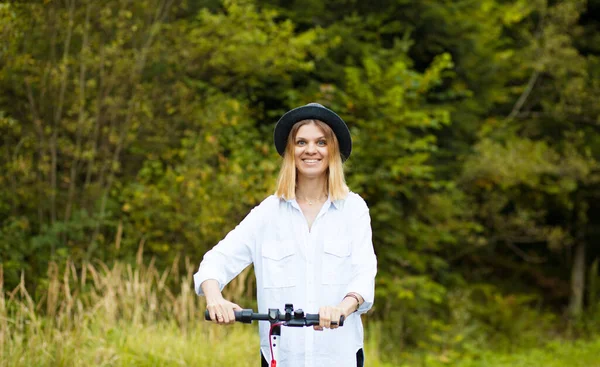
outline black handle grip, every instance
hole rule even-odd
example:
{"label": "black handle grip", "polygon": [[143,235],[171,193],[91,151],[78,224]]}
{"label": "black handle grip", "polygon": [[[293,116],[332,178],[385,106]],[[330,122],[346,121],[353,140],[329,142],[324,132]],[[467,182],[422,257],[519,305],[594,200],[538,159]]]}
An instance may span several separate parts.
{"label": "black handle grip", "polygon": [[[246,323],[250,323],[254,320],[268,320],[268,318],[262,317],[263,318],[256,317],[254,316],[258,316],[258,314],[254,314],[252,310],[250,309],[244,309],[241,311],[234,311],[235,321]],[[210,314],[208,310],[205,310],[205,320],[210,321],[211,321]]]}
{"label": "black handle grip", "polygon": [[[235,319],[237,321],[242,321],[242,315],[243,311],[234,311]],[[210,321],[211,321],[210,314],[208,310],[205,310],[205,320]],[[251,310],[250,311],[251,313]]]}
{"label": "black handle grip", "polygon": [[[319,325],[319,314],[306,314],[306,326],[312,326]],[[344,324],[345,319],[344,315],[341,315],[340,318],[339,322],[337,324],[339,326],[343,326]],[[332,325],[336,325],[336,324],[335,320],[331,322]]]}

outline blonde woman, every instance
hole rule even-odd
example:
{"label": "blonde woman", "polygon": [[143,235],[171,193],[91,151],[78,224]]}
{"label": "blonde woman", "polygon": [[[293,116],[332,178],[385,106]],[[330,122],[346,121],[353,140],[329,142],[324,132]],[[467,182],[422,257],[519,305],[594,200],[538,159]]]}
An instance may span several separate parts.
{"label": "blonde woman", "polygon": [[[205,296],[211,319],[218,324],[234,323],[234,310],[241,310],[240,306],[223,298],[221,292],[224,286],[250,264],[254,265],[256,275],[258,310],[265,313],[270,307],[282,309],[287,302],[307,312],[319,314],[319,325],[313,328],[286,328],[281,337],[278,366],[286,367],[307,366],[363,366],[363,328],[360,316],[372,307],[374,296],[374,281],[376,273],[376,258],[372,243],[369,210],[363,199],[358,195],[349,191],[344,178],[343,163],[350,155],[352,148],[351,135],[344,121],[332,111],[316,102],[294,109],[283,115],[275,127],[274,136],[275,147],[283,158],[276,192],[253,209],[242,222],[211,250],[206,253],[194,278],[196,293]],[[270,358],[269,326],[262,322],[259,326],[263,367]],[[344,326],[339,327],[331,320],[339,320],[342,314],[345,318]]]}

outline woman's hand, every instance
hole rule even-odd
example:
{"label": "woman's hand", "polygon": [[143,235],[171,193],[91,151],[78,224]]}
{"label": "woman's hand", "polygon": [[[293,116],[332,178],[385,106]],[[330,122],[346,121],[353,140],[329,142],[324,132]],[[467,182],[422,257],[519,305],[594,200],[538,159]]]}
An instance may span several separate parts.
{"label": "woman's hand", "polygon": [[201,284],[202,289],[206,297],[207,303],[207,309],[209,312],[211,320],[219,324],[231,324],[235,322],[235,318],[234,311],[241,311],[242,309],[240,306],[223,298],[220,290],[219,283],[213,279],[208,279]]}
{"label": "woman's hand", "polygon": [[[325,328],[335,329],[340,326],[338,324],[342,315],[347,319],[349,315],[356,311],[363,300],[362,296],[356,293],[352,293],[353,297],[347,296],[336,306],[327,306],[319,308],[320,325],[312,327],[316,330],[322,330]],[[331,323],[335,321],[335,326]]]}
{"label": "woman's hand", "polygon": [[335,329],[339,327],[339,322],[342,315],[344,315],[344,311],[341,307],[335,306],[323,306],[325,307],[320,307],[319,312],[319,316],[320,320],[319,325],[313,326],[314,330],[323,330],[324,328]]}
{"label": "woman's hand", "polygon": [[241,311],[242,309],[240,306],[221,297],[216,299],[207,300],[207,308],[209,312],[211,320],[219,324],[232,324],[235,322],[235,318],[234,311]]}

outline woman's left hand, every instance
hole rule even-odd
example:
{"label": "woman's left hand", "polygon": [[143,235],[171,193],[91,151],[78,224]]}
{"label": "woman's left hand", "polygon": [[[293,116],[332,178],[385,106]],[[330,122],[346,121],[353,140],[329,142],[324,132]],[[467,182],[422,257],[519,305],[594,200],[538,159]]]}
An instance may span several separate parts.
{"label": "woman's left hand", "polygon": [[323,330],[324,328],[335,329],[339,327],[340,318],[343,314],[343,310],[341,307],[333,306],[324,306],[319,308],[319,316],[320,320],[319,325],[312,326],[316,330]]}

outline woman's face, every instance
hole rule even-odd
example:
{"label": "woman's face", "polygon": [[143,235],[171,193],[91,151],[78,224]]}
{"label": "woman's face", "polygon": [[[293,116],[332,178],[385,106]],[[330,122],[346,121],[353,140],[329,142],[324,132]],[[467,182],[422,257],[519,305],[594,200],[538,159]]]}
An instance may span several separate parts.
{"label": "woman's face", "polygon": [[328,147],[324,132],[315,123],[310,123],[300,127],[298,131],[294,142],[295,150],[295,163],[298,174],[307,177],[317,177],[326,173],[329,164]]}

